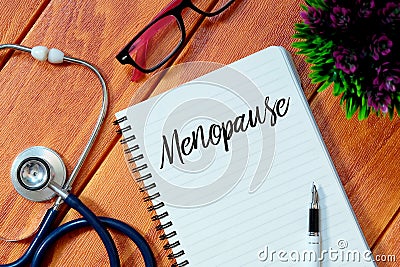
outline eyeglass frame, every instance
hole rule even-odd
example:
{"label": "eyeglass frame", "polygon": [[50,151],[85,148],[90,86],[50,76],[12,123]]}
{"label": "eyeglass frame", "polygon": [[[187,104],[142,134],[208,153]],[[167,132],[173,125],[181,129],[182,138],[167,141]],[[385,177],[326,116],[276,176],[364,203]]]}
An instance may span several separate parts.
{"label": "eyeglass frame", "polygon": [[[218,15],[227,9],[235,0],[230,0],[220,9],[214,12],[209,12],[203,11],[196,7],[192,2],[192,0],[174,0],[166,6],[157,16],[138,33],[116,56],[117,60],[123,65],[127,64],[131,65],[140,71],[144,73],[150,73],[156,70],[161,67],[175,55],[183,46],[185,42],[186,37],[186,33],[184,21],[182,15],[182,10],[188,7],[198,13],[206,17],[212,17]],[[132,58],[129,53],[132,45],[149,29],[156,23],[169,16],[173,16],[177,22],[182,35],[179,44],[162,60],[156,65],[150,68],[143,68],[137,63]]]}

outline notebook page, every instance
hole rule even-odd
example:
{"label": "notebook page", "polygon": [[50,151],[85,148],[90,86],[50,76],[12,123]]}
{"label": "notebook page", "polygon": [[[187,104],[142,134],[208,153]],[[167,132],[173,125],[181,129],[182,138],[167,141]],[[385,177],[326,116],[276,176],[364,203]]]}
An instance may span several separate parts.
{"label": "notebook page", "polygon": [[[147,168],[141,171],[141,176],[151,172],[154,179],[144,182],[149,186],[155,181],[158,187],[149,189],[149,195],[159,192],[161,196],[154,200],[154,205],[162,201],[166,206],[156,211],[159,215],[167,212],[168,216],[161,219],[162,223],[172,222],[173,226],[166,233],[174,230],[177,234],[169,239],[170,244],[179,240],[180,246],[173,250],[175,254],[184,249],[185,254],[177,259],[179,263],[187,259],[191,266],[291,266],[301,263],[307,249],[308,210],[311,197],[311,182],[316,181],[320,186],[321,226],[322,248],[325,252],[323,266],[375,266],[370,260],[366,243],[312,116],[295,73],[285,51],[279,47],[270,47],[230,65],[231,71],[219,70],[129,108],[117,114],[117,119],[126,115],[128,119],[119,126],[130,125],[136,138],[129,146],[138,144],[144,157],[137,165],[146,164]],[[266,118],[254,126],[246,126],[247,119],[256,114],[257,110]],[[229,137],[229,120],[238,131],[233,130]],[[210,135],[209,143],[204,145]]]}

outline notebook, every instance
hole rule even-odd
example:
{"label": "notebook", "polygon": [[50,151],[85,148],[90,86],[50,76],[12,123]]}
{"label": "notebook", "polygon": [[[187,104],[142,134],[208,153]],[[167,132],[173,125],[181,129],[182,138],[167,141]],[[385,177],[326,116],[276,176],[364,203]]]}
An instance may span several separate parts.
{"label": "notebook", "polygon": [[144,199],[157,214],[153,219],[159,221],[160,238],[169,240],[166,249],[173,249],[169,257],[173,266],[291,266],[314,260],[307,253],[308,210],[311,200],[311,186],[313,181],[319,183],[322,266],[374,266],[369,249],[321,136],[302,90],[298,76],[288,52],[281,47],[269,47],[229,65],[140,103],[131,106],[115,114],[129,163],[133,163],[132,172],[140,174],[137,179],[148,196]]}

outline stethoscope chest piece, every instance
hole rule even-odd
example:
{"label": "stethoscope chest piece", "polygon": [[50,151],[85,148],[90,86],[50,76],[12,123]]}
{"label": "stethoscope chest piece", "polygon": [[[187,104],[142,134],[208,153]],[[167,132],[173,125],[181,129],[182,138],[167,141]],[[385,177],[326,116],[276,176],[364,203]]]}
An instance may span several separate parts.
{"label": "stethoscope chest piece", "polygon": [[12,165],[11,172],[12,183],[17,192],[27,199],[38,202],[49,200],[55,196],[55,192],[47,186],[53,182],[59,185],[63,185],[66,179],[66,168],[60,156],[54,151],[48,148],[41,146],[34,146],[23,151],[17,156]]}

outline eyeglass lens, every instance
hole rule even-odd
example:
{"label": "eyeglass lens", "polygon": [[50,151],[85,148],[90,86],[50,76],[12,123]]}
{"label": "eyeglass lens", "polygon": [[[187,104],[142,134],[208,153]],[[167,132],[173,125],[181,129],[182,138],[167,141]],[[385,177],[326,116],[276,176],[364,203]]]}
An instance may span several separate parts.
{"label": "eyeglass lens", "polygon": [[133,43],[129,51],[130,55],[141,68],[148,69],[155,67],[169,57],[178,47],[182,40],[182,33],[177,20],[174,16],[170,15],[159,20],[149,27],[145,33]]}

